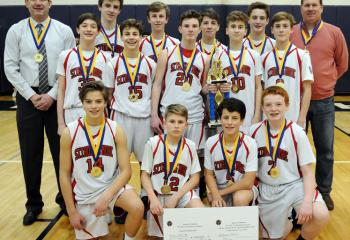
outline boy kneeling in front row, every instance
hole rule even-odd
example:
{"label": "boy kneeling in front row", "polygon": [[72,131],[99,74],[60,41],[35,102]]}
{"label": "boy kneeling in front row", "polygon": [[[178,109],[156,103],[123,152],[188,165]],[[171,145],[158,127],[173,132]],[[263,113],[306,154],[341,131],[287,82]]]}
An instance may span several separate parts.
{"label": "boy kneeling in front row", "polygon": [[146,144],[141,168],[142,172],[141,177],[142,186],[146,190],[150,203],[150,210],[147,215],[148,235],[151,236],[163,237],[162,217],[164,208],[193,208],[204,207],[195,189],[199,185],[200,172],[201,170],[194,142],[182,136],[187,126],[188,114],[187,110],[183,105],[177,104],[171,104],[166,108],[164,126],[165,130],[165,134],[155,136],[150,138]]}

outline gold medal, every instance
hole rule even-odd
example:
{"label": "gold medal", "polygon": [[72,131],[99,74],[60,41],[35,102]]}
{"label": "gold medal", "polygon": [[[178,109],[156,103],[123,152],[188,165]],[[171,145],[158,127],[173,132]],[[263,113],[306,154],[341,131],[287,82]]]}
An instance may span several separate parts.
{"label": "gold medal", "polygon": [[191,86],[189,82],[187,81],[183,83],[182,87],[183,91],[184,91],[188,92],[191,88]]}
{"label": "gold medal", "polygon": [[273,178],[278,178],[280,175],[280,171],[277,167],[273,167],[270,171],[270,176]]}
{"label": "gold medal", "polygon": [[163,185],[161,188],[162,195],[163,194],[170,194],[171,192],[171,187],[168,185]]}
{"label": "gold medal", "polygon": [[128,96],[129,101],[134,102],[138,101],[138,98],[136,94],[132,93]]}
{"label": "gold medal", "polygon": [[43,61],[44,57],[41,53],[36,53],[34,56],[34,61],[37,63],[41,63]]}
{"label": "gold medal", "polygon": [[102,169],[99,167],[95,167],[97,166],[93,167],[92,168],[90,174],[94,177],[96,178],[100,176],[101,176],[102,172]]}
{"label": "gold medal", "polygon": [[239,88],[238,85],[234,84],[232,84],[232,88],[231,88],[234,93],[238,93],[239,92]]}

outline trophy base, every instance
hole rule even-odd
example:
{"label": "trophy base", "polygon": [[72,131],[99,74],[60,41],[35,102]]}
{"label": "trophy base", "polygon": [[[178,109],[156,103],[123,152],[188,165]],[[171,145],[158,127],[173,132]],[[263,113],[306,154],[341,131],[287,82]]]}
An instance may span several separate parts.
{"label": "trophy base", "polygon": [[209,128],[215,128],[219,126],[221,126],[221,121],[219,120],[211,120],[208,124]]}

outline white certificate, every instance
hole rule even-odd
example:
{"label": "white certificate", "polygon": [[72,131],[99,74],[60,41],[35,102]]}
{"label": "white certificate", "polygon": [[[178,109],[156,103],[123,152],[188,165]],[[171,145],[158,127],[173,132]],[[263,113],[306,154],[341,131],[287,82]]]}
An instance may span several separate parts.
{"label": "white certificate", "polygon": [[259,231],[258,206],[248,206],[246,207],[234,207],[212,208],[188,208],[164,209],[163,221],[164,239],[167,240],[186,240],[190,239],[211,240],[232,240],[236,239],[243,240],[257,240],[259,235]]}

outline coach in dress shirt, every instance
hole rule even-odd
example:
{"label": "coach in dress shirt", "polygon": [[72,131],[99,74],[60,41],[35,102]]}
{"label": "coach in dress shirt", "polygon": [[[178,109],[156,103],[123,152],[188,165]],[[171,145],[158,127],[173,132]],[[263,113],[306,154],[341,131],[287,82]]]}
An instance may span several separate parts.
{"label": "coach in dress shirt", "polygon": [[[57,82],[55,74],[59,53],[64,50],[75,46],[75,39],[72,30],[67,26],[56,20],[49,18],[49,10],[52,5],[51,0],[25,0],[25,4],[29,11],[30,17],[22,20],[11,26],[7,34],[5,43],[4,62],[5,72],[8,80],[18,91],[16,96],[17,108],[17,116],[16,116],[20,147],[24,177],[25,181],[27,198],[26,207],[27,211],[23,219],[23,225],[29,225],[36,221],[37,217],[41,212],[44,204],[40,192],[41,174],[44,146],[44,129],[47,136],[58,182],[59,172],[59,137],[57,133],[57,115],[56,108]],[[60,190],[56,197],[56,202],[64,209],[64,203]],[[43,38],[42,43],[40,47],[40,39]]]}

